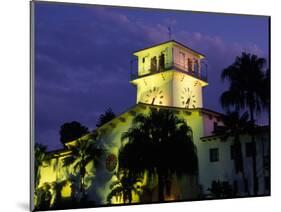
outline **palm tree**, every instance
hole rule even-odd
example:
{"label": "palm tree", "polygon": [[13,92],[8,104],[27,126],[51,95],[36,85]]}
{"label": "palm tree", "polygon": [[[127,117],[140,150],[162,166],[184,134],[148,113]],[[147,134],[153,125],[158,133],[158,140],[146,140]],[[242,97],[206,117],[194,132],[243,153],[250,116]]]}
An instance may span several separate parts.
{"label": "palm tree", "polygon": [[260,92],[262,97],[263,103],[263,107],[269,111],[270,107],[269,109],[270,103],[270,73],[269,69],[267,69],[263,80],[263,86],[260,86],[259,89],[260,89],[259,94]]}
{"label": "palm tree", "polygon": [[79,172],[80,176],[80,191],[82,195],[82,199],[86,198],[85,197],[85,186],[86,166],[91,162],[93,162],[96,168],[99,164],[99,160],[101,156],[103,153],[103,148],[99,147],[96,141],[96,137],[94,135],[90,135],[89,139],[79,139],[77,140],[75,145],[70,147],[71,152],[70,156],[67,157],[63,159],[63,166],[69,167],[67,166],[73,165],[73,168],[75,172]]}
{"label": "palm tree", "polygon": [[64,186],[66,186],[68,182],[67,180],[63,180],[58,182],[53,182],[51,183],[51,187],[54,192],[55,198],[53,205],[54,207],[58,207],[62,206],[62,199],[63,201],[62,197],[61,192]]}
{"label": "palm tree", "polygon": [[41,210],[46,210],[50,209],[50,207],[52,195],[50,191],[51,187],[50,183],[44,183],[41,187],[36,189],[36,199],[37,197],[36,205],[36,209]]}
{"label": "palm tree", "polygon": [[249,132],[251,125],[249,118],[248,112],[243,113],[241,117],[240,117],[238,112],[236,111],[234,112],[228,112],[224,117],[223,115],[222,120],[224,124],[224,126],[217,126],[214,131],[213,133],[219,136],[220,136],[222,141],[226,141],[229,137],[233,137],[233,153],[234,165],[236,173],[241,173],[242,175],[244,186],[244,190],[249,196],[249,190],[247,181],[247,177],[245,175],[244,165],[243,158],[241,143],[240,139],[240,135],[244,134],[249,133]]}
{"label": "palm tree", "polygon": [[151,108],[149,114],[146,116],[142,114],[137,115],[134,119],[131,128],[122,135],[122,147],[119,156],[119,167],[130,171],[133,176],[143,176],[146,171],[148,173],[149,179],[153,180],[153,176],[157,176],[158,186],[158,197],[159,201],[164,201],[164,188],[168,192],[169,186],[166,185],[170,178],[175,174],[180,176],[184,174],[197,175],[198,173],[198,161],[196,148],[193,142],[193,137],[191,128],[185,123],[185,121],[176,117],[173,112],[167,109],[159,109]]}
{"label": "palm tree", "polygon": [[105,113],[100,115],[98,120],[96,126],[99,127],[105,124],[110,121],[116,117],[115,113],[113,112],[111,108],[108,108]]}
{"label": "palm tree", "polygon": [[[265,94],[261,92],[262,88],[265,84],[265,76],[263,68],[264,68],[266,61],[264,58],[260,58],[255,55],[248,54],[243,52],[241,56],[236,58],[234,63],[228,67],[223,70],[221,77],[223,80],[227,79],[230,83],[229,90],[224,92],[221,96],[221,102],[222,106],[226,109],[235,108],[237,111],[245,109],[248,109],[252,126],[254,126],[255,120],[255,114],[259,114],[264,106],[267,105],[266,96],[269,96],[269,93]],[[252,151],[253,182],[254,186],[254,194],[257,195],[258,189],[258,182],[256,166],[256,150],[255,137],[252,132],[251,137],[253,150]]]}
{"label": "palm tree", "polygon": [[211,188],[208,188],[208,191],[210,191],[210,194],[211,198],[230,198],[236,195],[232,188],[231,184],[228,184],[230,183],[226,181],[222,181],[222,183],[219,179],[218,181],[212,181],[212,185]]}
{"label": "palm tree", "polygon": [[126,171],[125,172],[117,174],[117,176],[116,174],[117,180],[112,182],[110,186],[111,192],[108,194],[107,199],[108,202],[111,203],[113,197],[119,198],[123,198],[123,203],[130,203],[132,202],[132,198],[133,192],[138,195],[140,195],[140,186],[136,185],[139,183],[142,183],[142,179],[141,178],[137,178],[134,176],[129,173],[131,172]]}

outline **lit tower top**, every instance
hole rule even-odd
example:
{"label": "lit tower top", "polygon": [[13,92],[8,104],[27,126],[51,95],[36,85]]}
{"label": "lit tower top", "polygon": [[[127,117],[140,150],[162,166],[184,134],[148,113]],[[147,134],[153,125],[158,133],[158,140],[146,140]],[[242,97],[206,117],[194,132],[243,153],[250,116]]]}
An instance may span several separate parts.
{"label": "lit tower top", "polygon": [[133,73],[133,69],[131,67],[131,83],[137,86],[137,103],[141,102],[143,103],[157,105],[178,107],[187,108],[195,108],[203,106],[202,97],[202,88],[207,85],[207,65],[202,60],[205,56],[174,40],[171,40],[166,42],[143,49],[140,50],[133,53],[137,58],[137,73]]}

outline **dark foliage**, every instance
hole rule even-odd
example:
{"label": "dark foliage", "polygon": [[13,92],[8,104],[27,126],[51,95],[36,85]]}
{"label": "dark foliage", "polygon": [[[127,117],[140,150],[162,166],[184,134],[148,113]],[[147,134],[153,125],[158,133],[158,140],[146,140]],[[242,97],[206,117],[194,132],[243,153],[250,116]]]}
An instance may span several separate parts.
{"label": "dark foliage", "polygon": [[[269,81],[269,70],[265,73],[264,69],[266,62],[265,58],[260,58],[255,55],[253,55],[243,52],[241,56],[236,58],[234,63],[222,71],[221,77],[223,80],[226,79],[230,82],[229,89],[221,95],[221,105],[226,109],[234,108],[237,111],[239,111],[247,109],[249,111],[251,124],[254,128],[255,120],[255,114],[259,114],[263,109],[268,109],[269,107],[270,92]],[[254,194],[257,195],[258,189],[258,179],[256,165],[256,150],[255,137],[252,132],[251,137],[253,149],[252,159]]]}
{"label": "dark foliage", "polygon": [[62,180],[64,181],[56,182],[51,183],[52,189],[54,193],[55,196],[53,205],[55,205],[52,207],[59,207],[63,205],[63,198],[61,194],[61,192],[64,186],[67,185],[67,180]]}
{"label": "dark foliage", "polygon": [[[243,52],[241,56],[236,58],[235,62],[231,65],[223,70],[221,77],[224,80],[229,80],[230,84],[228,91],[225,91],[221,96],[221,103],[224,108],[228,110],[230,107],[234,107],[237,110],[245,109],[249,109],[250,118],[254,120],[253,116],[255,111],[258,115],[264,106],[265,106],[270,95],[269,92],[269,70],[265,73],[264,68],[266,61],[264,58],[259,58],[255,55],[248,54]],[[260,89],[265,88],[267,89]]]}
{"label": "dark foliage", "polygon": [[225,181],[222,181],[222,182],[218,180],[219,181],[213,181],[212,183],[212,187],[208,189],[210,192],[211,199],[212,198],[230,198],[235,196],[236,195],[232,186],[229,182]]}
{"label": "dark foliage", "polygon": [[50,209],[51,197],[52,199],[51,190],[51,185],[48,183],[46,183],[38,189],[36,189],[36,193],[35,194],[37,198],[37,202],[36,207],[37,210],[46,210]]}
{"label": "dark foliage", "polygon": [[68,142],[71,141],[75,140],[79,138],[84,135],[89,133],[89,131],[87,127],[82,125],[82,124],[76,121],[73,121],[69,123],[65,123],[61,126],[60,131],[60,140],[63,145]]}
{"label": "dark foliage", "polygon": [[249,116],[247,112],[243,113],[241,117],[240,117],[238,112],[236,111],[234,112],[229,112],[225,115],[222,118],[223,124],[225,125],[221,126],[217,126],[213,133],[219,136],[220,136],[222,141],[226,141],[229,137],[233,138],[233,146],[234,165],[236,173],[241,173],[243,177],[243,179],[245,191],[249,194],[249,191],[247,183],[248,182],[247,178],[245,174],[243,158],[242,149],[240,138],[240,135],[250,134],[252,127],[251,123],[249,120]]}
{"label": "dark foliage", "polygon": [[98,120],[96,126],[99,127],[105,124],[110,121],[116,117],[115,113],[113,112],[111,108],[108,108],[105,113],[100,115]]}
{"label": "dark foliage", "polygon": [[153,179],[154,175],[158,177],[158,195],[159,201],[164,201],[164,188],[167,188],[166,182],[169,182],[169,178],[174,174],[179,175],[198,175],[198,161],[196,148],[193,142],[193,137],[191,128],[186,124],[184,120],[177,118],[172,111],[164,109],[159,110],[152,108],[147,116],[141,114],[135,117],[131,128],[122,135],[123,146],[120,151],[119,158],[119,167],[130,171],[133,176],[141,176],[147,171],[149,175],[149,179]]}
{"label": "dark foliage", "polygon": [[136,194],[140,195],[140,186],[136,184],[141,183],[142,183],[142,178],[135,178],[137,177],[131,175],[129,171],[125,171],[127,172],[120,172],[116,175],[117,179],[117,180],[112,182],[110,186],[111,192],[108,194],[107,199],[108,203],[111,203],[113,197],[117,198],[123,198],[123,203],[131,203],[132,201],[132,192],[134,192]]}
{"label": "dark foliage", "polygon": [[104,153],[104,149],[100,146],[96,139],[96,135],[92,134],[87,137],[89,138],[82,139],[78,139],[75,144],[75,145],[69,147],[69,148],[71,152],[70,156],[64,158],[63,161],[63,166],[69,167],[67,166],[73,165],[73,169],[80,175],[80,180],[79,184],[80,191],[82,195],[82,199],[86,197],[85,188],[85,178],[87,173],[86,166],[91,162],[93,162],[95,168],[99,166],[101,157]]}

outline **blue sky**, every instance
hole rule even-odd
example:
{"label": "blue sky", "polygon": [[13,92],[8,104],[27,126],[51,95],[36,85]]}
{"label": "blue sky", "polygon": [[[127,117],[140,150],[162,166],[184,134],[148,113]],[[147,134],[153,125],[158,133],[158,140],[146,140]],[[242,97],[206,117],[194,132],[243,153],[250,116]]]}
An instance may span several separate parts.
{"label": "blue sky", "polygon": [[[249,52],[268,59],[269,44],[268,23],[268,18],[260,16],[246,16],[209,13],[200,13],[184,11],[157,10],[133,8],[108,7],[89,5],[67,4],[60,4],[41,2],[35,2],[35,140],[48,146],[49,150],[56,149],[62,147],[59,141],[59,129],[63,123],[76,120],[94,130],[98,116],[110,106],[117,115],[135,104],[136,90],[129,82],[130,60],[133,59],[132,52],[168,40],[168,26],[172,27],[172,38],[204,54],[209,65],[208,76],[209,85],[204,89],[204,107],[218,111],[222,111],[219,102],[219,96],[227,87],[227,83],[222,83],[220,76],[221,70],[231,64],[238,55],[243,51]],[[267,115],[263,114],[258,121],[265,125],[268,121]]]}

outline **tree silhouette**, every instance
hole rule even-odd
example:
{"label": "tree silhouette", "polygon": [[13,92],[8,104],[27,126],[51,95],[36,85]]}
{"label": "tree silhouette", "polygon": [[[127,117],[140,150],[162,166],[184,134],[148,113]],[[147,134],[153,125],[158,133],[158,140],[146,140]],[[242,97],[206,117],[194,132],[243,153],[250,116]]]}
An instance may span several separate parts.
{"label": "tree silhouette", "polygon": [[36,197],[37,199],[35,207],[38,210],[46,210],[50,209],[51,203],[51,197],[52,199],[51,191],[51,187],[50,183],[44,183],[41,187],[36,190]]}
{"label": "tree silhouette", "polygon": [[117,179],[117,180],[112,182],[110,186],[111,192],[108,194],[107,199],[108,202],[111,203],[113,197],[114,197],[118,198],[116,199],[123,198],[123,203],[130,203],[132,202],[132,198],[133,192],[138,195],[140,195],[140,186],[136,184],[141,183],[142,183],[142,179],[131,175],[129,171],[125,171],[116,175]]}
{"label": "tree silhouette", "polygon": [[[263,69],[265,65],[266,61],[264,58],[259,58],[255,55],[248,54],[243,52],[241,56],[236,58],[234,63],[228,67],[223,70],[221,77],[223,80],[227,79],[230,83],[228,91],[225,91],[221,96],[221,103],[223,107],[228,110],[231,108],[234,108],[238,111],[245,109],[248,109],[252,126],[254,126],[255,120],[255,114],[259,114],[264,107],[268,104],[267,100],[269,96],[269,93],[264,93],[261,88],[265,86],[265,74]],[[252,147],[252,160],[253,174],[254,194],[257,195],[258,189],[258,180],[256,166],[256,150],[255,137],[254,133],[251,133]]]}
{"label": "tree silhouette", "polygon": [[84,135],[89,133],[89,131],[87,127],[82,125],[82,124],[76,121],[73,121],[69,123],[65,123],[61,126],[60,131],[60,140],[63,145],[68,142],[71,141],[75,140],[79,138]]}
{"label": "tree silhouette", "polygon": [[105,113],[100,115],[98,120],[96,126],[99,127],[110,121],[116,117],[115,113],[113,112],[111,108],[108,108]]}
{"label": "tree silhouette", "polygon": [[236,173],[241,173],[243,178],[244,187],[244,191],[249,195],[249,191],[247,178],[245,175],[244,165],[243,158],[241,143],[240,139],[240,135],[249,133],[251,129],[251,124],[249,120],[249,117],[248,112],[242,113],[244,114],[240,117],[238,112],[236,111],[234,112],[228,112],[226,115],[222,116],[222,120],[224,124],[224,126],[217,126],[214,131],[213,133],[219,136],[220,136],[222,141],[226,141],[229,137],[233,137],[233,153],[234,165]]}
{"label": "tree silhouette", "polygon": [[261,103],[263,103],[263,107],[268,110],[269,110],[270,102],[270,73],[269,69],[267,69],[262,83],[262,86],[259,87],[259,93],[261,94],[263,102]]}
{"label": "tree silhouette", "polygon": [[51,187],[54,193],[55,197],[53,205],[54,208],[58,208],[63,207],[63,199],[61,194],[63,187],[67,185],[68,181],[67,180],[64,180],[60,181],[57,182],[57,181],[51,183]]}
{"label": "tree silhouette", "polygon": [[68,166],[73,165],[73,167],[74,171],[79,173],[80,175],[80,191],[82,195],[82,200],[84,200],[86,196],[85,195],[85,177],[87,172],[86,170],[86,166],[91,162],[95,163],[94,164],[95,168],[99,165],[100,158],[104,152],[104,150],[100,147],[99,146],[96,140],[96,135],[89,135],[90,137],[86,139],[78,139],[75,144],[75,145],[69,147],[71,154],[63,159],[63,166],[70,167]]}
{"label": "tree silhouette", "polygon": [[212,185],[210,189],[209,187],[208,189],[212,198],[229,198],[235,196],[235,194],[234,190],[233,190],[231,185],[226,181],[222,181],[222,182],[218,180],[219,181],[212,181]]}
{"label": "tree silhouette", "polygon": [[130,171],[133,176],[142,176],[146,171],[150,177],[148,178],[153,180],[153,176],[157,176],[158,184],[158,197],[159,201],[164,201],[164,188],[169,189],[169,185],[167,183],[173,174],[179,175],[187,174],[194,175],[198,175],[198,163],[196,147],[193,142],[193,137],[191,128],[185,123],[185,121],[176,117],[173,112],[167,109],[159,109],[152,108],[147,116],[140,114],[135,117],[133,121],[132,126],[129,130],[122,135],[122,146],[119,156],[119,167]]}

